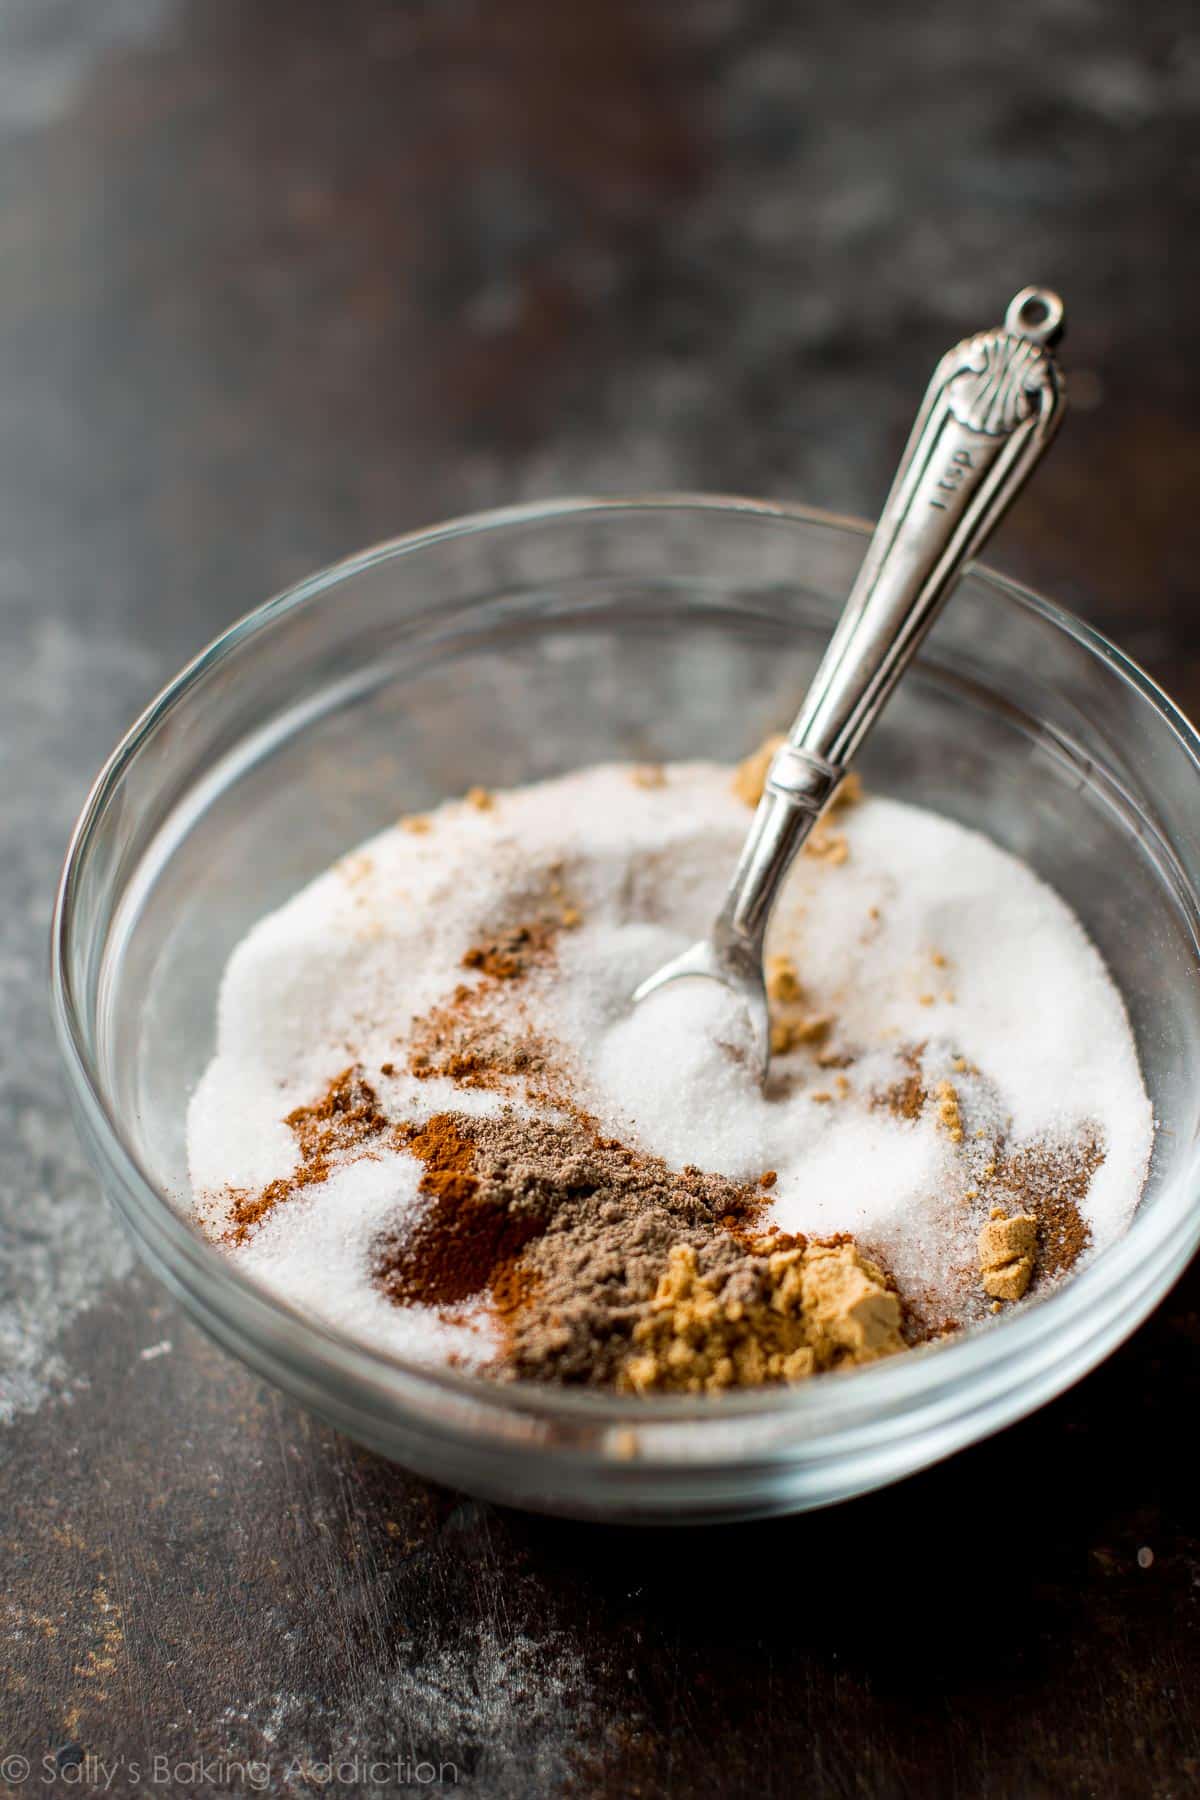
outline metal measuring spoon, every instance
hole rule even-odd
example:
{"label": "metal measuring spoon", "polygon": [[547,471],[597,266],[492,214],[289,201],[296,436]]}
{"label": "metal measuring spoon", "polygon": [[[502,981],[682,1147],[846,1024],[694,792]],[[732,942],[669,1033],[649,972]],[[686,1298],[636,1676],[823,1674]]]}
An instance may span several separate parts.
{"label": "metal measuring spoon", "polygon": [[1064,303],[1050,290],[1028,287],[1015,296],[1002,326],[965,339],[942,359],[933,376],[854,587],[784,747],[772,761],[763,794],[712,934],[666,964],[637,988],[633,1002],[684,976],[715,979],[742,998],[750,1015],[764,1078],[769,1065],[770,1037],[762,951],[768,920],[786,872],[870,731],[966,562],[976,555],[1044,452],[1061,420],[1064,400],[1060,374],[1049,350],[1064,330]]}

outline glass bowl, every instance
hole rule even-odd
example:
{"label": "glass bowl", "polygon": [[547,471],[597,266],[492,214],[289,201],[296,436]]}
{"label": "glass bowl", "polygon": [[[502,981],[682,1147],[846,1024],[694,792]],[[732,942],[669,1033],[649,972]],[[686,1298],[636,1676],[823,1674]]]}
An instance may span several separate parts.
{"label": "glass bowl", "polygon": [[869,786],[981,828],[1048,879],[1083,918],[1126,996],[1159,1126],[1148,1188],[1130,1232],[1058,1290],[974,1333],[879,1365],[786,1388],[699,1399],[641,1398],[495,1383],[377,1353],[318,1323],[254,1284],[188,1224],[185,1116],[189,1093],[213,1050],[216,989],[228,954],[250,924],[367,835],[477,783],[504,787],[606,759],[737,758],[790,719],[865,550],[864,526],[793,507],[708,497],[567,501],[470,517],[372,549],[312,578],[235,624],[170,684],[123,740],[98,778],[72,838],[54,916],[52,996],[72,1097],[86,1146],[143,1256],[198,1322],[233,1354],[352,1436],[419,1473],[501,1502],[582,1516],[671,1521],[742,1517],[822,1506],[897,1479],[1026,1414],[1080,1377],[1132,1331],[1180,1274],[1200,1238],[1197,1182],[1200,1046],[1196,733],[1144,675],[1081,621],[982,569],[967,575],[879,728],[862,763]]}

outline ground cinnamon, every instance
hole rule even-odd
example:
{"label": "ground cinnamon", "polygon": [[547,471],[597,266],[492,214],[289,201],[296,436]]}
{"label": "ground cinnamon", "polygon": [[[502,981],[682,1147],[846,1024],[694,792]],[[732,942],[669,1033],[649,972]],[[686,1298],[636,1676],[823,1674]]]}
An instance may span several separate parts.
{"label": "ground cinnamon", "polygon": [[419,1125],[397,1126],[396,1137],[424,1166],[419,1190],[433,1202],[401,1244],[386,1236],[375,1246],[374,1273],[379,1286],[394,1302],[438,1306],[454,1305],[486,1290],[501,1271],[510,1269],[528,1240],[544,1229],[545,1221],[533,1213],[513,1213],[496,1193],[485,1190],[471,1170],[476,1147],[454,1115],[442,1113]]}
{"label": "ground cinnamon", "polygon": [[240,1244],[275,1207],[305,1189],[327,1180],[341,1156],[354,1152],[386,1129],[388,1120],[380,1108],[376,1092],[365,1079],[360,1068],[353,1066],[342,1071],[331,1083],[325,1094],[315,1103],[292,1110],[284,1120],[296,1136],[300,1161],[292,1175],[274,1180],[256,1192],[239,1192],[233,1197],[229,1213],[228,1241]]}

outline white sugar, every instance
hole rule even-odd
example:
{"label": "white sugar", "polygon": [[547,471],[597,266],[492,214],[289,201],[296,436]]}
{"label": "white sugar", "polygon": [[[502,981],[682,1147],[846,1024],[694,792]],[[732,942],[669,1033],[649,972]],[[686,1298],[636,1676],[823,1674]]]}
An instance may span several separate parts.
{"label": "white sugar", "polygon": [[[534,914],[554,892],[581,920],[559,935],[553,964],[506,988],[505,1001],[556,1046],[577,1093],[610,1133],[666,1158],[750,1181],[773,1170],[772,1217],[789,1231],[858,1233],[905,1280],[949,1289],[971,1262],[973,1230],[961,1203],[995,1141],[1010,1148],[1098,1136],[1105,1153],[1079,1208],[1098,1250],[1128,1226],[1148,1165],[1153,1123],[1123,1002],[1072,911],[1025,866],[980,835],[925,811],[874,798],[837,815],[846,860],[799,857],[773,920],[771,950],[794,959],[806,1013],[829,1018],[828,1055],[818,1058],[818,1038],[777,1059],[765,1093],[754,1078],[745,1022],[729,996],[712,983],[682,982],[632,1010],[627,998],[639,979],[704,932],[714,915],[751,815],[731,794],[728,769],[692,764],[669,768],[664,786],[639,787],[626,768],[598,768],[499,796],[487,811],[457,802],[431,815],[427,832],[395,828],[362,847],[253,929],[233,955],[220,994],[218,1052],[195,1095],[188,1124],[191,1171],[200,1217],[219,1235],[234,1190],[255,1189],[295,1168],[296,1142],[284,1115],[318,1097],[348,1064],[361,1064],[391,1119],[421,1119],[440,1109],[492,1111],[509,1097],[406,1074],[411,1025],[464,981],[463,951]],[[247,1268],[312,1314],[377,1345],[431,1357],[487,1355],[487,1331],[388,1304],[369,1280],[371,1239],[418,1208],[417,1166],[404,1151],[378,1150],[278,1207],[235,1252]],[[965,1134],[958,1142],[928,1104],[910,1119],[883,1102],[917,1072],[925,1095],[948,1079],[962,1100]]]}

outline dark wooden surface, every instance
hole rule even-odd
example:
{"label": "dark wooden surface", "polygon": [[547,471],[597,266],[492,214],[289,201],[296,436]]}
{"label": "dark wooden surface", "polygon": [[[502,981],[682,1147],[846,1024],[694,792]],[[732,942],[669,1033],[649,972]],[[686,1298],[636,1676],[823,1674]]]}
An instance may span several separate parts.
{"label": "dark wooden surface", "polygon": [[376,537],[479,505],[568,490],[690,485],[801,497],[844,510],[874,510],[932,358],[1033,278],[1067,291],[1077,408],[1054,458],[997,543],[992,560],[1056,593],[1113,633],[1194,709],[1200,706],[1200,247],[1200,34],[1191,1],[1052,0],[994,8],[797,7],[780,0],[427,0],[0,0],[0,1076],[0,1353],[4,1360],[0,1756],[14,1792],[48,1788],[45,1754],[83,1791],[160,1787],[243,1792],[269,1763],[271,1791],[317,1791],[303,1759],[393,1760],[392,1774],[339,1771],[325,1789],[394,1792],[408,1762],[448,1760],[477,1795],[1179,1796],[1200,1791],[1200,1507],[1194,1466],[1200,1379],[1200,1282],[1194,1272],[1109,1365],[1034,1419],[900,1489],[824,1516],[712,1533],[640,1535],[522,1518],[410,1480],[297,1412],[207,1344],[133,1265],[66,1125],[44,1009],[42,959],[50,890],[70,822],[100,757],[151,691],[228,619],[303,572]]}

